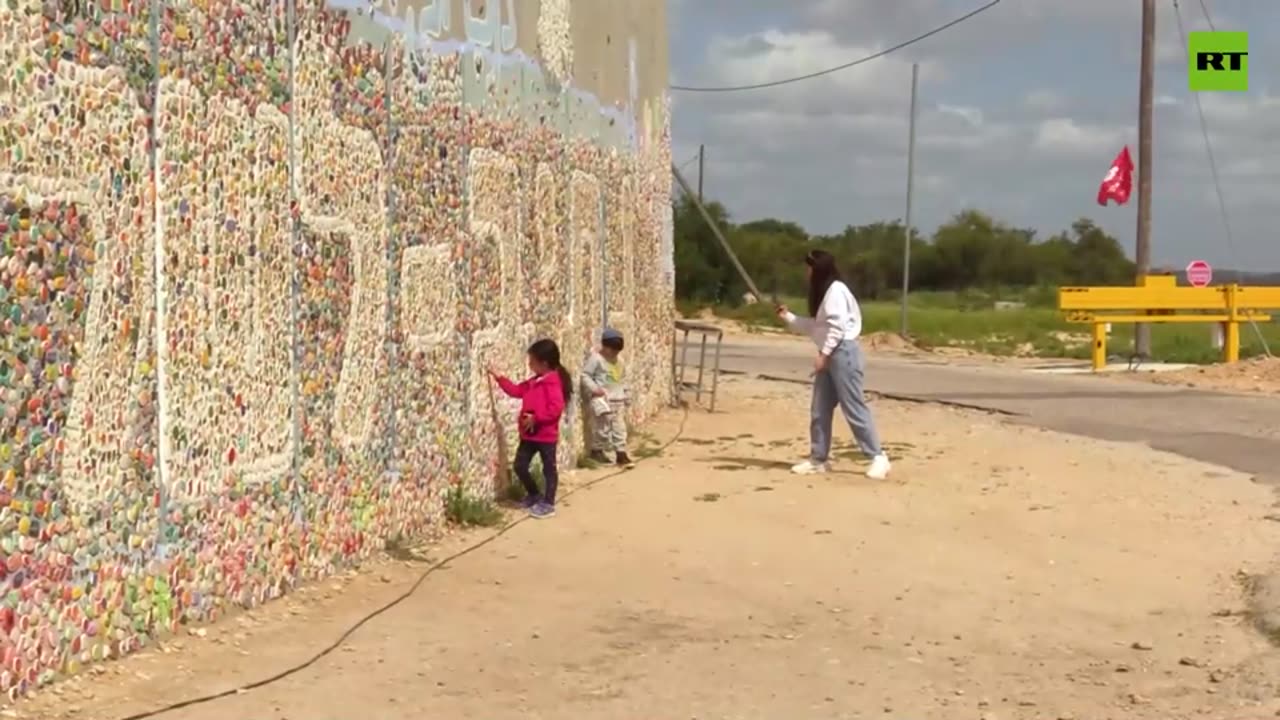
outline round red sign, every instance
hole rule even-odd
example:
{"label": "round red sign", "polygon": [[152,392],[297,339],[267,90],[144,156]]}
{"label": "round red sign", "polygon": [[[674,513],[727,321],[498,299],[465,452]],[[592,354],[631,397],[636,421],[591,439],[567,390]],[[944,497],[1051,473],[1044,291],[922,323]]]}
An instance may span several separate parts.
{"label": "round red sign", "polygon": [[1206,287],[1212,282],[1212,268],[1207,262],[1200,260],[1196,260],[1189,263],[1186,268],[1186,274],[1189,284],[1195,287]]}

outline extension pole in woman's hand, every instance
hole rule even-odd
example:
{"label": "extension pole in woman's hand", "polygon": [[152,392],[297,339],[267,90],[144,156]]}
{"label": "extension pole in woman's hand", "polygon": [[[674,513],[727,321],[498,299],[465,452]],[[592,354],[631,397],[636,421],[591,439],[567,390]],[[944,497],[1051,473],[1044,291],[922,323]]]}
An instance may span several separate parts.
{"label": "extension pole in woman's hand", "polygon": [[[741,263],[717,224],[705,208],[695,192],[691,188],[676,166],[672,163],[672,171],[674,176],[684,193],[688,197],[698,210],[727,254],[739,274],[752,294],[760,301],[764,301],[764,297]],[[773,299],[774,305],[779,304],[775,295]]]}

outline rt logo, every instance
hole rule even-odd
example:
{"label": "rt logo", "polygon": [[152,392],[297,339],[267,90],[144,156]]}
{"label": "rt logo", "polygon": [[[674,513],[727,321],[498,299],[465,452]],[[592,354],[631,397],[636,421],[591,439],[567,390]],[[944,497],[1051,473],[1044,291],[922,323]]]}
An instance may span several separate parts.
{"label": "rt logo", "polygon": [[1246,92],[1248,88],[1248,32],[1190,32],[1188,46],[1188,69],[1189,89],[1194,92],[1216,91],[1221,92]]}

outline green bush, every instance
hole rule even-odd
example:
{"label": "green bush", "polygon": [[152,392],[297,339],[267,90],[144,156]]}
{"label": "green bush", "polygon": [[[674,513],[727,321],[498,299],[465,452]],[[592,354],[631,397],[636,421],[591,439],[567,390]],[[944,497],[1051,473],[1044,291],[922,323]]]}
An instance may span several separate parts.
{"label": "green bush", "polygon": [[504,519],[502,512],[491,499],[473,496],[467,493],[461,485],[456,485],[448,491],[445,500],[445,509],[448,520],[454,524],[466,527],[478,526],[483,527],[491,527],[501,524]]}

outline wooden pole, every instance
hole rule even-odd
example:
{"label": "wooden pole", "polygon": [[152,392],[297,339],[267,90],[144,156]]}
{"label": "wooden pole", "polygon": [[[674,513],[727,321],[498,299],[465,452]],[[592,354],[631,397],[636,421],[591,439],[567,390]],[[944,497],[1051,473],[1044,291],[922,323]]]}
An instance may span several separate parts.
{"label": "wooden pole", "polygon": [[[1142,32],[1139,100],[1138,194],[1135,258],[1137,279],[1140,283],[1150,270],[1150,244],[1152,205],[1153,125],[1153,99],[1156,7],[1154,0],[1142,0]],[[1150,325],[1143,323],[1135,326],[1135,354],[1141,357],[1150,357],[1151,349]]]}
{"label": "wooden pole", "polygon": [[704,186],[705,154],[705,145],[700,144],[699,148],[698,163],[698,176],[697,197],[700,202],[704,202],[704,196],[703,192]]}

